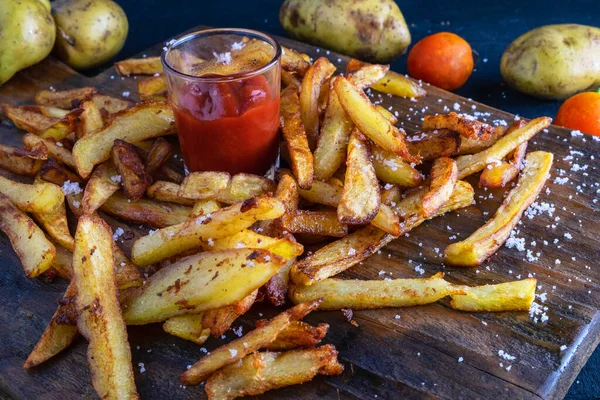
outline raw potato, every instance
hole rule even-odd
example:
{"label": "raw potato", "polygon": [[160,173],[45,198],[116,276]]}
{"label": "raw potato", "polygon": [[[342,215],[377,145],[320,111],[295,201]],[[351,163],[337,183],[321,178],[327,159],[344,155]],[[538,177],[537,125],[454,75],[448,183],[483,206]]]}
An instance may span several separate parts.
{"label": "raw potato", "polygon": [[280,10],[280,22],[284,28],[293,38],[319,46],[325,47],[367,61],[385,63],[397,56],[404,53],[411,40],[410,33],[400,9],[393,0],[370,0],[356,1],[332,0],[325,2],[317,0],[286,0]]}
{"label": "raw potato", "polygon": [[515,40],[505,51],[501,60],[501,72],[505,80],[509,85],[522,92],[539,98],[552,99],[565,99],[578,92],[597,86],[600,82],[600,28],[574,24],[561,24],[540,27],[526,33]]}
{"label": "raw potato", "polygon": [[126,15],[118,4],[110,0],[57,0],[52,3],[53,13],[56,22],[57,30],[56,53],[58,57],[75,69],[88,69],[104,63],[117,54],[123,46],[128,32],[128,23]]}

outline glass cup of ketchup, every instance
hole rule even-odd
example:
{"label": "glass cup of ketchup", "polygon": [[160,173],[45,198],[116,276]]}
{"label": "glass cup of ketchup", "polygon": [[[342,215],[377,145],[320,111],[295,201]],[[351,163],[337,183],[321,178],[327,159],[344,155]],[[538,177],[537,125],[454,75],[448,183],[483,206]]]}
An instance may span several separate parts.
{"label": "glass cup of ketchup", "polygon": [[183,157],[189,171],[223,171],[233,174],[244,172],[262,175],[272,167],[278,157],[279,127],[280,61],[282,50],[278,43],[268,36],[255,31],[242,29],[210,29],[189,34],[175,41],[166,48],[161,57],[168,89],[170,106],[173,110]]}

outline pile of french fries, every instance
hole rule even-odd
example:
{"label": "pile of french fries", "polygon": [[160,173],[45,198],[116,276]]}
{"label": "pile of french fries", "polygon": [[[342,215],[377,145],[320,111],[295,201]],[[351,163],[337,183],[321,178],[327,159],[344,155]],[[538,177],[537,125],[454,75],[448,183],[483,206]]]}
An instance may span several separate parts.
{"label": "pile of french fries", "polygon": [[[212,171],[186,174],[172,161],[177,148],[173,113],[165,101],[166,87],[158,57],[117,62],[117,70],[123,74],[154,75],[139,82],[139,94],[144,101],[136,104],[102,94],[93,88],[39,92],[32,106],[2,105],[3,114],[25,132],[23,149],[0,144],[0,168],[11,173],[31,177],[30,184],[0,175],[0,229],[8,236],[27,276],[59,276],[71,281],[53,317],[25,364],[25,368],[35,367],[67,348],[80,333],[89,341],[88,352],[93,386],[101,398],[137,398],[126,325],[162,323],[165,332],[201,344],[211,335],[219,337],[257,301],[283,306],[289,298],[295,305],[270,320],[256,321],[256,329],[208,354],[180,375],[183,385],[203,383],[210,399],[231,399],[308,381],[318,374],[335,375],[344,370],[332,345],[317,346],[328,332],[328,324],[313,326],[300,320],[311,311],[395,307],[429,304],[450,296],[452,308],[465,311],[529,310],[535,296],[536,279],[473,287],[452,284],[440,273],[424,279],[351,280],[334,278],[425,221],[474,204],[474,190],[463,178],[481,172],[480,185],[496,189],[517,181],[493,217],[469,237],[446,248],[445,260],[448,265],[468,267],[480,265],[506,241],[513,228],[544,186],[552,164],[552,154],[540,151],[526,153],[527,141],[551,123],[550,117],[516,122],[507,129],[494,128],[471,117],[454,113],[426,117],[418,140],[409,141],[391,113],[372,103],[364,91],[369,88],[396,96],[416,98],[426,94],[420,86],[383,66],[351,60],[344,74],[334,76],[336,69],[325,57],[311,63],[309,57],[287,48],[283,50],[281,108],[282,154],[290,169],[280,168],[274,178]],[[118,236],[102,218],[103,213],[154,229],[135,241],[129,258],[114,241]],[[260,48],[249,42],[232,57],[252,58]],[[74,237],[67,222],[67,208],[78,219]],[[303,243],[318,247],[306,254]]]}

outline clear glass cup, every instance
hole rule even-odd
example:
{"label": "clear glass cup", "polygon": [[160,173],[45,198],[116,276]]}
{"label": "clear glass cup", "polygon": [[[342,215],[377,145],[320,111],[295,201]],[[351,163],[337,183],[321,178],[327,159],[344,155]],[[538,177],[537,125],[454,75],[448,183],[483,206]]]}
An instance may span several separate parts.
{"label": "clear glass cup", "polygon": [[191,171],[224,171],[233,174],[243,172],[263,175],[275,162],[278,154],[279,136],[279,108],[281,48],[277,42],[268,36],[255,31],[242,29],[210,29],[186,35],[170,44],[161,56],[169,94],[169,102],[174,112],[182,152],[187,168]]}

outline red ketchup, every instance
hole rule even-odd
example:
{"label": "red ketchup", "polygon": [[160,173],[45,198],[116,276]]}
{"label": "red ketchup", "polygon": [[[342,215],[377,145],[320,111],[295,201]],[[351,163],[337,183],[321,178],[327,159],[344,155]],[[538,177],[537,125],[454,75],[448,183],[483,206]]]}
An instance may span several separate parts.
{"label": "red ketchup", "polygon": [[184,159],[189,171],[224,171],[233,174],[242,172],[262,175],[271,167],[277,157],[279,138],[279,93],[271,93],[270,87],[264,76],[256,76],[239,81],[213,83],[195,82],[187,83],[180,91],[178,105],[172,104],[181,147]]}

